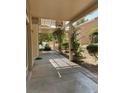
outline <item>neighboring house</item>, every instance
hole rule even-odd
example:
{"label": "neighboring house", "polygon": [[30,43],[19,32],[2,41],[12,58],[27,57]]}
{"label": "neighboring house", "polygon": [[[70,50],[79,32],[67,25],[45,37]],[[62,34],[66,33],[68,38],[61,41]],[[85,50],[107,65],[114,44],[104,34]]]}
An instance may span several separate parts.
{"label": "neighboring house", "polygon": [[[78,30],[79,35],[78,36],[79,41],[81,44],[82,45],[89,44],[91,42],[90,33],[91,35],[91,30],[95,29],[98,29],[98,17],[95,18],[95,19],[88,21],[84,23],[79,26],[80,30]],[[98,31],[99,30],[97,30],[97,31]]]}

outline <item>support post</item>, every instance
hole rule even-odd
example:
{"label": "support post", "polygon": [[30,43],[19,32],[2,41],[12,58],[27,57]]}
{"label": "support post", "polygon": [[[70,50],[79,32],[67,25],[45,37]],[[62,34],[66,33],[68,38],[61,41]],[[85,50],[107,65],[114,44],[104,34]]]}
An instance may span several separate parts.
{"label": "support post", "polygon": [[28,70],[31,71],[32,69],[32,42],[31,39],[32,41],[31,37],[32,39],[31,34],[31,29],[32,31],[31,26],[31,18],[30,18],[27,32],[28,45]]}
{"label": "support post", "polygon": [[71,23],[69,26],[68,38],[69,36],[69,61],[71,62],[73,59],[73,50],[71,38],[72,38],[72,33],[73,27]]}

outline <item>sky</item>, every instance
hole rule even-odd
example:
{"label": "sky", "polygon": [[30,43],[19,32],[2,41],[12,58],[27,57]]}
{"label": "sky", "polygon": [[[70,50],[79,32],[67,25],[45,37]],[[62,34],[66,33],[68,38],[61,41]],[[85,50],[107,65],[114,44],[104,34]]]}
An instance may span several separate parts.
{"label": "sky", "polygon": [[97,10],[92,13],[86,16],[85,18],[89,20],[93,19],[98,16],[98,10]]}

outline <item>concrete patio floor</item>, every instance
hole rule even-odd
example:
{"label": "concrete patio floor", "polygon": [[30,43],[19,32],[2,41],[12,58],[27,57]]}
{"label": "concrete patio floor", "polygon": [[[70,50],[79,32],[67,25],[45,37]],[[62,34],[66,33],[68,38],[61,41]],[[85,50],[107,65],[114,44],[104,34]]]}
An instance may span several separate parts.
{"label": "concrete patio floor", "polygon": [[[49,57],[50,53],[48,52],[49,53],[45,52],[47,53],[42,53],[41,57],[44,59],[40,60],[36,60],[32,73],[30,80],[27,80],[27,93],[97,93],[97,84],[95,76],[94,76],[89,72],[85,72],[87,71],[83,68],[82,67],[72,68],[61,69],[60,72],[62,77],[60,79],[59,77],[56,70],[53,66],[49,61]],[[51,55],[55,55],[54,53]]]}

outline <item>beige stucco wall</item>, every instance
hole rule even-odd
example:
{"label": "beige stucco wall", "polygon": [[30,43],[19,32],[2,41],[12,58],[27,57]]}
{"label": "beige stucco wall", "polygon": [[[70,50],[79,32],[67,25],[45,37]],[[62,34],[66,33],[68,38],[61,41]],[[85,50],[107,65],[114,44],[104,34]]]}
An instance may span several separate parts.
{"label": "beige stucco wall", "polygon": [[31,34],[32,38],[31,37],[32,41],[31,39],[32,43],[32,64],[34,64],[34,59],[39,56],[38,42],[38,24],[33,24],[32,26],[32,30]]}
{"label": "beige stucco wall", "polygon": [[30,24],[26,25],[27,27],[27,43],[26,41],[27,45],[27,48],[26,46],[27,51],[25,51],[29,54],[27,56],[27,60],[28,62],[27,61],[28,69],[27,67],[28,71],[31,71],[35,61],[35,58],[39,56],[38,42],[38,25],[36,24]]}
{"label": "beige stucco wall", "polygon": [[38,48],[38,24],[32,24],[32,15],[30,13],[30,6],[28,2],[28,0],[25,1],[27,1],[26,6],[26,29],[27,27],[26,32],[27,36],[26,34],[27,38],[26,36],[27,41],[26,39],[26,43],[27,47],[26,45],[26,50],[27,56],[26,54],[26,59],[27,63],[26,61],[27,66],[26,64],[27,68],[26,70],[27,76],[28,77],[30,77],[31,74],[30,74],[32,70],[33,65],[35,61],[34,59],[39,55]]}
{"label": "beige stucco wall", "polygon": [[91,42],[90,39],[89,35],[90,35],[91,30],[96,29],[94,28],[98,28],[98,18],[96,18],[94,19],[79,26],[80,30],[77,32],[79,33],[78,38],[79,40],[82,45],[87,44],[89,44]]}
{"label": "beige stucco wall", "polygon": [[26,46],[27,51],[26,51],[28,55],[27,54],[27,59],[28,63],[27,61],[28,68],[26,69],[31,70],[32,70],[33,65],[35,61],[34,59],[39,56],[38,43],[38,24],[32,24],[31,19],[31,17],[29,23],[27,23],[26,27],[27,25],[27,31],[26,29],[27,33],[27,43],[26,41],[27,45],[27,48]]}

